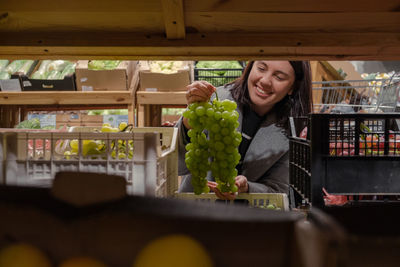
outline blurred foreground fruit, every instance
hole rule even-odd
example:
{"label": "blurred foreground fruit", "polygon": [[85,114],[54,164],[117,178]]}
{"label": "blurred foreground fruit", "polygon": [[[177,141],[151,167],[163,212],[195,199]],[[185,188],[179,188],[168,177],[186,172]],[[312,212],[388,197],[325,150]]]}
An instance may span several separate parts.
{"label": "blurred foreground fruit", "polygon": [[13,244],[5,247],[1,249],[0,254],[0,267],[51,267],[50,261],[42,251],[35,247],[29,244],[21,243]]}
{"label": "blurred foreground fruit", "polygon": [[135,267],[154,267],[158,266],[169,267],[210,267],[214,265],[208,253],[202,245],[191,237],[183,235],[169,235],[157,239],[151,242],[140,251],[132,266]]}

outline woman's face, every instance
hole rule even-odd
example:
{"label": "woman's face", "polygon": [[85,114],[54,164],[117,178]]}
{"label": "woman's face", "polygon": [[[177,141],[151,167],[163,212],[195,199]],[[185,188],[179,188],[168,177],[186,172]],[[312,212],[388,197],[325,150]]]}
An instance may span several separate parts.
{"label": "woman's face", "polygon": [[295,73],[289,61],[255,61],[249,75],[247,83],[250,99],[253,105],[252,108],[261,116],[266,114],[272,109],[274,105],[284,98],[287,94],[291,94],[293,89],[292,89],[295,79]]}

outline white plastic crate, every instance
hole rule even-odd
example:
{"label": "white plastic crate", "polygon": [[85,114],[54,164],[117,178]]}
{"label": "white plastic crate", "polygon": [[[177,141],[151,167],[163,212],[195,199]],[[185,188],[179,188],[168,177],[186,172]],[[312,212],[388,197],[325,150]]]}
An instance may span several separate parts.
{"label": "white plastic crate", "polygon": [[[269,204],[273,204],[274,206],[286,211],[289,210],[289,202],[287,194],[279,193],[241,193],[236,196],[236,200],[247,200],[249,206],[254,207],[259,207],[259,208],[268,206]],[[204,194],[196,195],[193,193],[175,193],[175,197],[179,199],[186,199],[213,203],[220,199],[213,193]],[[236,202],[235,201],[224,201],[228,204],[232,204]]]}
{"label": "white plastic crate", "polygon": [[[124,176],[128,183],[128,193],[139,195],[146,195],[163,197],[172,195],[177,189],[177,128],[155,127],[133,128],[132,132],[110,133],[93,132],[94,127],[75,127],[73,132],[29,132],[1,133],[0,149],[3,159],[1,178],[4,183],[18,185],[49,185],[58,171],[72,171],[95,172]],[[93,140],[102,145],[102,152],[97,155],[84,154],[83,140]],[[79,147],[77,155],[64,155],[65,151],[71,150],[69,144],[71,140],[78,140]],[[119,142],[124,142],[126,151],[125,157],[121,157],[116,145]],[[128,144],[133,144],[133,155],[129,156],[130,152]],[[116,150],[113,158],[112,150]]]}

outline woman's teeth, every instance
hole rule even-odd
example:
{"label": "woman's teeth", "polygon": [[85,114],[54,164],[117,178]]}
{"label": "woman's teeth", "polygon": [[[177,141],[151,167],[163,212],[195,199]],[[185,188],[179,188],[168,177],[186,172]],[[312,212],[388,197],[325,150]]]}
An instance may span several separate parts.
{"label": "woman's teeth", "polygon": [[265,95],[269,94],[258,87],[256,87],[256,90],[260,93]]}

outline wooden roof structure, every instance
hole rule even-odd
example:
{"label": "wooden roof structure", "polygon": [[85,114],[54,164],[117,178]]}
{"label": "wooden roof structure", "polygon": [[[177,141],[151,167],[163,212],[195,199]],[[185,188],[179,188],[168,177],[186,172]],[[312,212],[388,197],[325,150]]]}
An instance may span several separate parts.
{"label": "wooden roof structure", "polygon": [[0,0],[0,58],[31,58],[140,59],[255,59],[259,58],[278,59],[339,60],[400,60],[400,0],[338,0],[334,1],[306,0],[301,1],[295,0],[276,1],[266,0],[206,0],[90,0],[84,1],[72,0],[65,2],[50,0],[26,0],[16,1]]}

